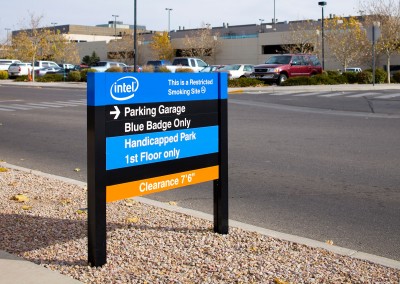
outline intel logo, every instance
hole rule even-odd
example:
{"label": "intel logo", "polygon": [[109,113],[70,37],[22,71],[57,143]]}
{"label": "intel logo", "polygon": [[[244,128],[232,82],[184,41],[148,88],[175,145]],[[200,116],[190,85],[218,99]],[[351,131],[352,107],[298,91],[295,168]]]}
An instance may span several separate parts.
{"label": "intel logo", "polygon": [[139,81],[134,77],[130,76],[126,76],[119,79],[111,85],[110,92],[111,97],[116,100],[119,101],[124,101],[133,98],[135,94],[139,87]]}

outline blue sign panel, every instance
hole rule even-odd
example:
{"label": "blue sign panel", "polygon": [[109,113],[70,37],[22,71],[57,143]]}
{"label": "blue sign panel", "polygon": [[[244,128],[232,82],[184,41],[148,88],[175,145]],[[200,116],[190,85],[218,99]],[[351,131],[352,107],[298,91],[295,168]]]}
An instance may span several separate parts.
{"label": "blue sign panel", "polygon": [[150,77],[148,73],[88,73],[88,105],[93,106],[99,106],[125,104],[168,102],[191,101],[222,99],[227,99],[227,74],[213,73],[152,73]]}
{"label": "blue sign panel", "polygon": [[218,151],[218,126],[204,127],[152,133],[123,136],[111,137],[106,138],[106,170],[116,169],[154,163],[191,157],[219,152]]}

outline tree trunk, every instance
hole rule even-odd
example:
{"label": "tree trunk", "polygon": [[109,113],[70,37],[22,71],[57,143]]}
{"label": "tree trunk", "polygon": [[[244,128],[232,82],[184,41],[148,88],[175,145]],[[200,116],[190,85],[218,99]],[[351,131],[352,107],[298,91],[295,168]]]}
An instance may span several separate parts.
{"label": "tree trunk", "polygon": [[389,84],[391,83],[390,78],[391,80],[390,69],[390,56],[388,53],[387,58],[387,80]]}

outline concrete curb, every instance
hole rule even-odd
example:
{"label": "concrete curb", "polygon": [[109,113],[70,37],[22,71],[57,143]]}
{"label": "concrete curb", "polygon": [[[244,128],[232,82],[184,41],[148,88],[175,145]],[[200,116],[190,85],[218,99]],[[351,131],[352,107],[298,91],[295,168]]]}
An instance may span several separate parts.
{"label": "concrete curb", "polygon": [[[247,224],[233,220],[229,220],[229,225],[238,228],[248,231],[256,232],[263,235],[308,246],[315,248],[321,248],[336,254],[367,261],[377,264],[396,269],[400,269],[400,261],[395,260],[350,249],[341,247],[310,239],[298,236],[275,231]],[[135,200],[145,204],[158,207],[167,210],[187,215],[198,218],[204,219],[209,221],[213,221],[213,215],[194,210],[171,205],[164,203],[141,197],[136,197]],[[87,184],[83,182],[63,177],[45,173],[9,164],[5,162],[1,162],[0,165],[10,168],[57,180],[87,188]]]}

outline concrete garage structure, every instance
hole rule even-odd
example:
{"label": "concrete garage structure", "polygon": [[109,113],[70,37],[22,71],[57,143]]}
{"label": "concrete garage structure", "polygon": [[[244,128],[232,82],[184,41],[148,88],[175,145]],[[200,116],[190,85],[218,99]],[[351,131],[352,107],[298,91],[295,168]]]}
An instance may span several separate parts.
{"label": "concrete garage structure", "polygon": [[[290,34],[293,29],[293,25],[298,25],[306,21],[310,28],[310,43],[316,50],[320,50],[321,36],[317,31],[321,26],[321,19],[317,20],[310,20],[286,22],[270,23],[230,26],[227,22],[218,27],[208,27],[220,46],[216,54],[205,60],[210,64],[232,64],[236,63],[255,64],[263,63],[266,59],[272,55],[284,52],[282,45],[296,44],[290,41]],[[95,26],[64,25],[48,27],[58,31],[71,41],[77,43],[80,58],[91,54],[94,50],[101,60],[114,60],[112,54],[118,51],[118,40],[125,36],[133,38],[134,27],[119,21],[111,21],[107,24]],[[145,26],[137,26],[138,38],[138,64],[143,65],[149,60],[155,59],[149,46],[153,36],[159,31],[148,31]],[[179,29],[170,31],[171,45],[178,51],[185,48],[185,37],[195,33],[200,29],[187,29],[180,27]],[[332,70],[344,69],[329,52],[329,46],[325,43],[325,70]],[[391,57],[391,71],[400,70],[400,55]],[[377,56],[376,67],[385,68],[386,58]],[[364,69],[371,68],[372,58],[370,63],[356,66]],[[128,58],[125,63],[133,65],[133,58]],[[372,32],[370,28],[366,27],[368,35]],[[14,31],[13,35],[19,32]]]}

